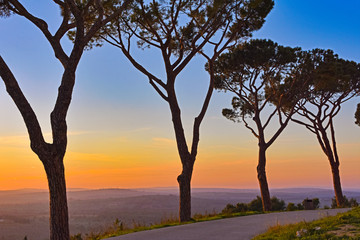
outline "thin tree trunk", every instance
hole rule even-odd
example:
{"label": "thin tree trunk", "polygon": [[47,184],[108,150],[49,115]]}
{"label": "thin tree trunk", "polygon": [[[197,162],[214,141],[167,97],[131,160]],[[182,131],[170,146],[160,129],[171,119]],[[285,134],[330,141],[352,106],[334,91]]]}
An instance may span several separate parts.
{"label": "thin tree trunk", "polygon": [[[178,105],[173,83],[174,81],[167,80],[173,84],[168,84],[167,94],[168,92],[168,101],[171,112],[173,125],[174,128],[177,146],[182,165],[182,171],[177,180],[179,184],[179,221],[182,222],[191,221],[191,182],[192,174],[193,170],[194,160],[189,152],[185,136],[181,118],[181,113],[180,109]],[[167,78],[171,80],[171,76]]]}
{"label": "thin tree trunk", "polygon": [[325,130],[323,129],[325,128],[320,128],[321,136],[321,140],[319,135],[318,134],[318,139],[321,145],[324,152],[327,156],[331,167],[332,172],[333,184],[336,202],[337,203],[337,207],[343,207],[344,203],[344,197],[342,192],[341,181],[340,183],[339,164],[339,158],[337,154],[334,129],[331,129],[331,133],[333,144],[333,148],[332,148],[329,140]]}
{"label": "thin tree trunk", "polygon": [[332,138],[333,154],[334,158],[332,162],[330,162],[332,171],[334,189],[335,193],[336,202],[338,207],[344,207],[345,200],[342,191],[340,179],[339,169],[340,161],[339,163],[339,158],[337,150],[335,134],[335,131],[333,123],[333,119],[331,118],[330,124],[331,140]]}
{"label": "thin tree trunk", "polygon": [[259,183],[262,201],[263,209],[263,211],[270,211],[271,209],[271,203],[270,194],[267,181],[265,166],[266,168],[266,147],[261,144],[259,144],[259,156],[257,170],[258,181]]}
{"label": "thin tree trunk", "polygon": [[68,218],[68,211],[66,191],[66,185],[65,178],[63,161],[63,157],[55,157],[52,159],[48,159],[44,161],[44,165],[47,176],[49,189],[50,205],[50,240],[69,240],[70,238]]}
{"label": "thin tree trunk", "polygon": [[335,195],[336,203],[337,203],[337,207],[344,207],[344,197],[342,191],[342,189],[340,179],[339,169],[339,165],[335,163],[330,163],[332,172],[333,183]]}
{"label": "thin tree trunk", "polygon": [[179,205],[179,214],[180,222],[186,222],[191,220],[191,181],[192,169],[183,169],[182,173],[178,176],[177,180],[179,184],[179,192],[180,196]]}

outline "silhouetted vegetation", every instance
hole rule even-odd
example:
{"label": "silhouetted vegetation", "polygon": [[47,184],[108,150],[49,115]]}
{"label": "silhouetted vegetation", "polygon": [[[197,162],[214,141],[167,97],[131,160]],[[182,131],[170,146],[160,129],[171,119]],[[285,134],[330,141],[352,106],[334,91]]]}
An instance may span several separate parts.
{"label": "silhouetted vegetation", "polygon": [[[344,202],[342,206],[343,207],[358,207],[359,205],[359,204],[355,198],[350,198],[350,201],[345,195],[344,198]],[[335,197],[331,199],[331,201],[332,199],[331,208],[338,208],[337,202]]]}
{"label": "silhouetted vegetation", "polygon": [[[215,88],[221,91],[230,92],[235,95],[232,100],[232,109],[223,109],[222,114],[227,118],[235,122],[243,122],[246,128],[248,128],[257,139],[257,143],[259,150],[258,156],[257,175],[260,188],[263,210],[268,211],[272,210],[271,199],[266,174],[266,151],[276,140],[287,126],[292,116],[295,112],[296,103],[301,100],[301,91],[304,84],[298,81],[297,75],[293,72],[297,70],[302,56],[301,48],[284,47],[270,40],[254,39],[248,42],[242,43],[232,49],[228,52],[221,55],[215,63]],[[286,108],[286,115],[280,111]]]}
{"label": "silhouetted vegetation", "polygon": [[[222,213],[227,214],[237,213],[244,212],[252,211],[255,212],[263,212],[262,201],[261,197],[257,195],[257,197],[247,204],[245,203],[237,203],[235,206],[231,204],[227,204],[225,208],[222,211]],[[275,196],[271,198],[271,202],[272,206],[273,206],[272,211],[281,211],[285,210],[285,204],[284,200],[279,199]]]}
{"label": "silhouetted vegetation", "polygon": [[319,198],[314,198],[312,199],[314,208],[317,209],[320,207],[320,202]]}
{"label": "silhouetted vegetation", "polygon": [[355,114],[355,125],[356,123],[359,127],[360,125],[360,102],[357,106],[357,108]]}
{"label": "silhouetted vegetation", "polygon": [[[238,203],[235,205],[231,204],[227,204],[225,208],[222,211],[223,214],[230,214],[235,213],[252,211],[257,212],[263,212],[261,196],[257,196],[257,197],[248,203]],[[299,203],[295,205],[295,203],[289,202],[287,206],[286,205],[284,200],[279,199],[275,196],[271,198],[271,202],[273,209],[272,211],[282,211],[286,210],[287,211],[304,210],[305,201],[309,200],[307,199],[304,200],[303,203]],[[318,198],[313,198],[312,200],[311,198],[312,205],[314,209],[318,209],[320,205],[320,202]]]}
{"label": "silhouetted vegetation", "polygon": [[315,49],[305,53],[303,57],[303,62],[298,73],[299,78],[307,83],[307,87],[303,92],[304,96],[303,101],[299,102],[296,107],[297,114],[292,117],[292,121],[302,125],[316,136],[322,150],[326,156],[330,164],[336,201],[338,207],[344,206],[345,201],[342,190],[339,171],[340,159],[337,148],[334,119],[340,111],[343,104],[359,94],[360,78],[360,64],[339,58],[332,50]]}
{"label": "silhouetted vegetation", "polygon": [[[177,179],[180,191],[180,205],[179,217],[180,221],[189,221],[191,217],[191,182],[193,170],[197,155],[200,136],[200,126],[206,114],[214,88],[214,76],[213,65],[218,56],[236,42],[251,36],[252,32],[261,28],[274,4],[273,0],[246,0],[234,1],[230,0],[220,1],[146,1],[134,0],[126,16],[118,18],[104,30],[103,38],[99,38],[119,48],[132,65],[146,77],[146,79],[163,100],[167,102],[169,107],[179,155],[182,165],[182,170]],[[209,85],[206,91],[206,95],[198,114],[194,119],[191,142],[186,138],[177,91],[175,85],[179,75],[195,56],[203,56],[208,64],[209,76]],[[141,60],[137,59],[132,46],[133,42],[137,42],[137,47],[141,49],[152,48],[159,52],[161,57],[159,63],[163,64],[165,70],[164,77],[156,76],[151,69],[141,64]],[[192,83],[187,88],[193,88]]]}
{"label": "silhouetted vegetation", "polygon": [[304,205],[301,203],[296,204],[291,202],[290,201],[286,207],[286,211],[293,211],[300,210],[304,210]]}
{"label": "silhouetted vegetation", "polygon": [[[298,48],[283,47],[269,40],[253,40],[241,42],[251,36],[253,32],[261,28],[274,4],[274,0],[206,1],[143,1],[139,0],[109,1],[106,4],[102,1],[52,1],[60,10],[62,20],[58,29],[52,30],[44,20],[33,15],[17,0],[0,0],[0,17],[9,17],[13,14],[19,15],[33,24],[44,36],[52,48],[52,52],[62,65],[63,71],[54,108],[49,115],[52,138],[52,142],[46,141],[35,111],[26,98],[17,79],[0,55],[0,75],[11,98],[21,114],[28,132],[31,148],[43,164],[47,177],[50,194],[50,240],[74,240],[95,239],[120,235],[126,233],[179,224],[172,220],[157,225],[145,226],[137,223],[132,227],[128,227],[118,220],[108,229],[100,233],[90,233],[84,237],[80,234],[69,237],[68,211],[64,165],[63,161],[67,148],[67,140],[68,129],[66,120],[72,97],[75,83],[75,73],[85,49],[100,45],[105,41],[119,48],[135,68],[145,75],[151,86],[169,106],[179,155],[183,168],[177,179],[180,190],[180,205],[179,218],[181,222],[192,222],[225,217],[235,213],[248,214],[270,211],[290,211],[320,208],[319,198],[305,199],[302,204],[288,203],[270,195],[265,169],[266,161],[266,151],[276,140],[291,120],[304,126],[315,135],[331,166],[335,196],[332,200],[331,207],[355,207],[360,206],[355,198],[347,199],[342,192],[339,170],[340,163],[335,136],[334,118],[339,112],[343,103],[359,95],[360,81],[360,64],[339,58],[332,50],[317,49],[305,52]],[[223,109],[223,116],[235,122],[242,121],[258,140],[259,151],[257,171],[261,194],[248,203],[229,204],[222,210],[222,214],[196,215],[191,219],[191,181],[200,139],[200,126],[206,114],[214,88],[223,91],[229,91],[236,95],[232,101],[232,109]],[[206,69],[209,74],[209,84],[198,115],[194,119],[191,142],[186,139],[175,83],[179,75],[196,55],[203,56],[207,61]],[[141,65],[134,57],[131,45],[134,41],[140,49],[151,47],[160,51],[166,74],[163,80]],[[360,126],[360,103],[355,113],[355,123]],[[62,45],[64,36],[68,36],[74,45]],[[273,135],[266,139],[265,129],[272,128]],[[267,119],[263,117],[264,109],[270,110]],[[279,124],[277,129],[271,122],[275,119]]]}
{"label": "silhouetted vegetation", "polygon": [[290,202],[289,202],[286,208],[286,211],[294,211],[299,209],[297,207],[294,203]]}
{"label": "silhouetted vegetation", "polygon": [[255,211],[261,212],[263,211],[262,200],[260,196],[257,196],[255,200],[254,198],[248,205],[250,210]]}
{"label": "silhouetted vegetation", "polygon": [[[75,0],[61,1],[51,1],[57,7],[61,22],[58,28],[53,28],[52,24],[39,16],[32,15],[33,9],[23,5],[17,0],[2,0],[0,3],[0,16],[9,16],[12,14],[21,16],[30,23],[32,23],[48,42],[52,49],[50,54],[55,56],[63,68],[63,74],[56,80],[61,80],[55,104],[50,116],[52,139],[50,143],[46,141],[37,115],[25,96],[16,77],[9,68],[4,59],[0,55],[0,75],[6,87],[8,93],[21,114],[28,132],[32,151],[38,156],[44,167],[47,177],[50,194],[50,240],[70,240],[69,230],[68,211],[64,165],[64,158],[67,147],[67,123],[66,119],[71,101],[75,82],[75,75],[77,68],[85,49],[88,47],[98,30],[108,23],[115,17],[124,11],[124,5],[130,0],[120,1],[112,1],[112,11],[103,12],[105,7],[103,1],[79,1]],[[73,44],[64,43],[64,37],[72,35]],[[14,31],[22,31],[22,29],[14,29]]]}

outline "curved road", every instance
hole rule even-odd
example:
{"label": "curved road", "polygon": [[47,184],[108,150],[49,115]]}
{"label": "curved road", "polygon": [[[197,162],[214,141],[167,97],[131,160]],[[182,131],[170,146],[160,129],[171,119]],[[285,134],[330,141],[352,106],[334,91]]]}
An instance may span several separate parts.
{"label": "curved road", "polygon": [[310,210],[304,211],[284,212],[264,214],[230,218],[226,219],[203,222],[183,225],[152,230],[133,233],[116,237],[110,238],[107,240],[197,240],[201,239],[212,240],[246,240],[266,231],[271,226],[279,224],[283,225],[284,224],[294,223],[302,221],[310,221],[331,215],[335,215],[340,212],[344,212],[351,209],[329,209],[327,210]]}

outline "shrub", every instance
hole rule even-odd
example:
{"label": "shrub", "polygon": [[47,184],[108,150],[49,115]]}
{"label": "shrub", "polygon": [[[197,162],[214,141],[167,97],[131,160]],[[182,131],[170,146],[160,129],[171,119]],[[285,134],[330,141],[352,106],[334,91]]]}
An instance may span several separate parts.
{"label": "shrub", "polygon": [[234,213],[245,212],[249,210],[248,204],[242,203],[237,203],[237,205],[235,206],[231,204],[227,204],[225,208],[222,211],[223,214],[229,214]]}
{"label": "shrub", "polygon": [[244,203],[238,203],[236,206],[236,212],[244,212],[248,211],[248,205]]}
{"label": "shrub", "polygon": [[77,234],[72,236],[69,238],[72,240],[83,240],[82,235],[81,234]]}
{"label": "shrub", "polygon": [[289,202],[286,208],[287,211],[294,211],[298,209],[296,205],[295,207],[295,204],[291,202]]}
{"label": "shrub", "polygon": [[[227,214],[243,212],[251,211],[258,212],[262,212],[263,210],[262,204],[262,200],[260,196],[258,196],[248,204],[244,203],[237,203],[235,207],[233,204],[227,204],[225,208],[222,211],[223,214]],[[274,211],[280,211],[285,210],[285,204],[284,200],[281,200],[276,197],[272,197],[271,199],[272,209]]]}
{"label": "shrub", "polygon": [[284,200],[281,200],[274,196],[274,197],[271,198],[271,210],[274,211],[280,211],[285,210],[285,204]]}
{"label": "shrub", "polygon": [[299,203],[297,205],[297,209],[300,210],[304,210],[304,208],[303,204]]}
{"label": "shrub", "polygon": [[257,196],[257,198],[251,201],[248,205],[248,209],[251,211],[256,211],[261,212],[263,211],[262,204],[262,200],[260,196]]}
{"label": "shrub", "polygon": [[319,198],[314,198],[312,199],[314,208],[317,209],[319,208],[320,204]]}
{"label": "shrub", "polygon": [[[355,198],[351,198],[349,201],[345,195],[344,197],[344,203],[342,207],[355,207],[359,206],[359,205],[356,199]],[[336,197],[332,198],[332,201],[331,208],[337,208],[336,198],[334,198]]]}
{"label": "shrub", "polygon": [[359,205],[359,204],[355,198],[351,198],[349,201],[350,208],[351,207],[358,207]]}
{"label": "shrub", "polygon": [[227,214],[234,213],[236,212],[236,208],[235,206],[231,204],[227,204],[226,206],[222,211],[222,213]]}

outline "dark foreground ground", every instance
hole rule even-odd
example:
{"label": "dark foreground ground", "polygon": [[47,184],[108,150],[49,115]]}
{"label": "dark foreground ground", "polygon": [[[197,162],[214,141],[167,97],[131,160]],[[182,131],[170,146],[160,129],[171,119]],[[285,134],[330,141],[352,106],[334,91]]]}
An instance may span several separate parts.
{"label": "dark foreground ground", "polygon": [[[105,189],[97,190],[73,189],[68,192],[71,234],[95,232],[110,226],[117,218],[129,227],[133,224],[145,224],[158,223],[163,219],[176,218],[178,210],[177,188],[160,188],[156,189]],[[26,235],[29,240],[48,240],[49,230],[48,191],[27,189],[12,191],[0,191],[0,240],[23,240]],[[192,209],[194,213],[209,213],[221,211],[227,203],[249,202],[259,194],[258,190],[222,189],[193,189]],[[287,202],[299,203],[305,198],[319,198],[322,206],[329,205],[333,194],[333,190],[321,189],[297,188],[299,189],[272,189],[271,193]],[[360,191],[344,191],[347,197],[355,197],[360,202]]]}

